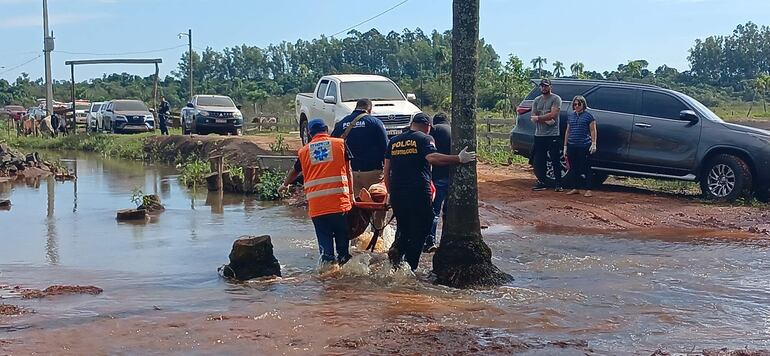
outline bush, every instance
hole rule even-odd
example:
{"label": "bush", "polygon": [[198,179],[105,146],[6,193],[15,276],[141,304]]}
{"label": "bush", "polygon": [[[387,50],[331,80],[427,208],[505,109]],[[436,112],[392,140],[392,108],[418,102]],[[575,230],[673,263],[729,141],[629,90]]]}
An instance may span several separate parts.
{"label": "bush", "polygon": [[182,163],[182,170],[179,178],[181,183],[189,187],[195,188],[199,184],[205,183],[205,176],[212,172],[208,162],[195,158],[185,163]]}
{"label": "bush", "polygon": [[279,200],[282,197],[278,190],[281,186],[283,182],[283,176],[271,170],[262,170],[259,177],[259,182],[256,186],[256,191],[260,200],[271,201]]}

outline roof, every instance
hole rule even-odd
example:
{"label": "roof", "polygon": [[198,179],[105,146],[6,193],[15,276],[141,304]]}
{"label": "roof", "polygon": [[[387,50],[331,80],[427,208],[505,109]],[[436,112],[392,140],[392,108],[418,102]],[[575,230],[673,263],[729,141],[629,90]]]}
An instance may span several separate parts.
{"label": "roof", "polygon": [[[603,80],[587,79],[565,78],[549,78],[552,83],[569,83],[592,84],[598,85],[600,84],[620,86],[648,87],[653,88],[664,89],[660,87],[652,84],[631,82],[619,81]],[[532,79],[531,81],[536,84],[539,83],[540,79]]]}
{"label": "roof", "polygon": [[219,95],[201,94],[197,94],[199,95],[195,95],[195,97],[209,97],[211,98],[216,97],[220,97],[229,98],[231,97],[223,95]]}
{"label": "roof", "polygon": [[389,79],[385,77],[377,75],[359,74],[338,74],[336,75],[330,75],[324,76],[339,80],[341,82],[366,81],[389,81]]}

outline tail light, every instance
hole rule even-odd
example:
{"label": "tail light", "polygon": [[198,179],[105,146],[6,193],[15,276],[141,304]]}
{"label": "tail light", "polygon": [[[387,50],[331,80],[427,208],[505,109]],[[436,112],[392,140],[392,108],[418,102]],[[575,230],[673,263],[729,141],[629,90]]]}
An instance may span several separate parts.
{"label": "tail light", "polygon": [[518,115],[522,115],[531,111],[532,109],[532,108],[527,106],[519,105],[516,110]]}

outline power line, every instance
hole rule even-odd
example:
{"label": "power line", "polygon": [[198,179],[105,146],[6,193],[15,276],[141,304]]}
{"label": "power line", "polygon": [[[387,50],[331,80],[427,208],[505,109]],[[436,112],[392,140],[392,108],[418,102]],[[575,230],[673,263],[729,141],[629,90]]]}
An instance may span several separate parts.
{"label": "power line", "polygon": [[19,68],[28,64],[38,59],[44,55],[41,54],[20,64],[7,69],[1,72],[0,71],[0,75],[1,75]]}
{"label": "power line", "polygon": [[141,54],[161,52],[167,51],[187,46],[186,44],[184,45],[180,45],[172,47],[165,48],[152,50],[132,52],[110,53],[101,53],[79,52],[73,52],[69,51],[55,50],[54,52],[73,55],[83,55],[106,56],[111,56],[128,55]]}
{"label": "power line", "polygon": [[348,31],[366,23],[379,17],[395,9],[400,6],[409,1],[410,0],[404,0],[389,8],[375,15],[374,16],[354,25],[338,32],[331,35],[330,37],[335,37],[335,36]]}

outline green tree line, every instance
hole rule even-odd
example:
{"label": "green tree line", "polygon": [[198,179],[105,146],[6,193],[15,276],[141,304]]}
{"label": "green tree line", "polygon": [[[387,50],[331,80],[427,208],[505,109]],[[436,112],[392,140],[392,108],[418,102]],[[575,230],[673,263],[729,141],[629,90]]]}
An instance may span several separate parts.
{"label": "green tree line", "polygon": [[[365,32],[351,31],[343,38],[326,37],[273,44],[263,47],[243,45],[217,51],[211,48],[193,52],[195,93],[230,95],[236,102],[246,105],[263,102],[269,98],[311,91],[320,75],[341,73],[370,73],[384,75],[396,81],[405,92],[416,93],[421,106],[447,110],[450,105],[451,31],[439,32],[435,30],[428,35],[418,28],[383,34],[374,29]],[[746,101],[765,100],[770,93],[770,28],[750,23],[738,25],[732,34],[711,36],[705,39],[696,39],[687,57],[692,70],[683,71],[664,65],[651,69],[647,60],[641,59],[619,64],[616,70],[600,72],[588,70],[579,62],[569,64],[539,56],[530,60],[527,65],[514,55],[501,59],[492,46],[482,39],[479,44],[480,55],[478,99],[480,109],[510,113],[532,87],[530,79],[545,77],[564,77],[645,82],[683,91],[710,106],[737,100]],[[144,77],[122,72],[76,83],[76,97],[95,101],[123,98],[141,99],[151,104],[153,76]],[[31,80],[25,73],[12,82],[0,79],[0,104],[14,103],[29,106],[38,98],[44,96],[43,79]],[[159,91],[176,107],[183,106],[189,96],[188,52],[180,57],[177,69],[159,81]],[[69,81],[55,81],[54,89],[56,100],[69,101]],[[292,101],[285,100],[286,110]]]}

